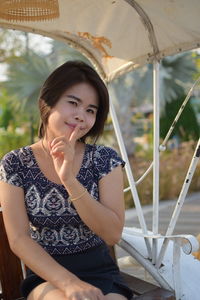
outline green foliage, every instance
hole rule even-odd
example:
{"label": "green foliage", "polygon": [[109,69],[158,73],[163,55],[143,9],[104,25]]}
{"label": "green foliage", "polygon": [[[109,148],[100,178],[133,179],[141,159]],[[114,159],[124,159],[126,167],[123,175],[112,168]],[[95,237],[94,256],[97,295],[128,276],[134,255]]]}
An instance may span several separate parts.
{"label": "green foliage", "polygon": [[30,50],[29,52],[19,57],[13,57],[9,59],[8,63],[7,80],[1,83],[1,87],[2,86],[7,89],[7,92],[11,97],[15,96],[14,103],[15,107],[20,110],[26,112],[31,113],[36,116],[37,112],[37,101],[39,93],[40,88],[44,81],[52,70],[52,67],[50,67],[50,63],[44,57],[37,54]]}
{"label": "green foliage", "polygon": [[75,49],[71,47],[65,43],[56,40],[52,40],[51,43],[52,49],[50,54],[49,55],[50,60],[55,64],[53,65],[59,65],[69,60],[80,60],[85,62],[88,64],[90,64],[89,60],[79,52]]}
{"label": "green foliage", "polygon": [[10,122],[13,118],[13,114],[11,110],[8,106],[4,107],[3,108],[0,120],[0,127],[2,127],[6,129],[9,125]]}
{"label": "green foliage", "polygon": [[[36,130],[36,125],[39,120],[39,113],[37,104],[39,93],[41,86],[47,77],[54,68],[47,58],[34,52],[30,50],[25,54],[24,54],[19,57],[11,57],[8,61],[8,66],[7,75],[8,79],[0,84],[0,86],[6,89],[9,100],[6,104],[7,106],[7,110],[10,111],[10,107],[12,107],[12,116],[14,116],[14,112],[20,115],[24,115],[23,119],[25,118],[29,121],[30,143],[34,143],[34,133]],[[6,109],[4,113],[6,113]]]}
{"label": "green foliage", "polygon": [[[17,108],[14,102],[19,100],[14,97],[8,96],[7,91],[6,89],[2,89],[2,93],[0,96],[0,129],[5,137],[6,133],[5,129],[6,130],[8,131],[8,138],[12,138],[12,133],[14,133],[16,128],[16,135],[18,131],[19,132],[23,132],[26,131],[26,134],[29,135],[29,142],[32,143],[33,138],[30,138],[30,133],[34,136],[38,135],[37,134],[37,127],[36,122],[33,121],[35,120],[31,120],[31,116],[29,113],[25,112],[19,108]],[[16,140],[20,140],[19,136]],[[16,145],[18,148],[17,144]]]}
{"label": "green foliage", "polygon": [[[37,126],[39,119],[39,114],[37,102],[41,86],[51,72],[60,64],[70,59],[76,59],[88,61],[79,53],[63,43],[57,42],[52,40],[51,45],[51,51],[43,53],[30,48],[32,36],[31,34],[8,30],[0,30],[0,40],[2,48],[0,52],[0,60],[7,63],[7,70],[6,74],[7,78],[5,81],[0,82],[1,93],[0,98],[0,123],[1,137],[0,141],[1,151],[1,156],[8,151],[15,148],[18,148],[23,145],[33,143],[37,132]],[[15,129],[24,129],[24,123],[26,128],[24,135],[19,134]]]}
{"label": "green foliage", "polygon": [[10,105],[8,105],[9,101],[8,102],[8,97],[5,90],[2,90],[2,93],[0,95],[0,128],[3,127],[1,128],[7,129],[7,128],[12,121],[14,117],[12,109]]}
{"label": "green foliage", "polygon": [[24,52],[25,46],[24,39],[25,35],[21,33],[22,32],[16,30],[12,30],[0,28],[0,46],[1,44],[0,51],[0,62],[3,63],[7,62],[7,58],[8,59],[13,56],[19,55],[19,54]]}
{"label": "green foliage", "polygon": [[[188,102],[183,111],[172,133],[172,137],[176,137],[180,140],[182,141],[197,140],[199,136],[199,126],[194,108],[193,107],[190,102]],[[166,103],[165,107],[165,111],[160,120],[160,134],[161,138],[165,138],[166,135],[182,103],[186,96],[184,95],[180,98],[174,99],[173,101],[169,102]]]}
{"label": "green foliage", "polygon": [[197,79],[200,75],[200,53],[198,52],[193,52],[193,54],[192,55],[195,61],[196,66],[197,70],[197,71],[194,75],[194,79],[197,80]]}
{"label": "green foliage", "polygon": [[15,149],[19,148],[25,145],[29,144],[29,133],[27,132],[23,132],[25,131],[20,128],[17,128],[15,129],[11,127],[7,130],[2,129],[4,128],[0,128],[0,159],[7,153],[12,150]]}

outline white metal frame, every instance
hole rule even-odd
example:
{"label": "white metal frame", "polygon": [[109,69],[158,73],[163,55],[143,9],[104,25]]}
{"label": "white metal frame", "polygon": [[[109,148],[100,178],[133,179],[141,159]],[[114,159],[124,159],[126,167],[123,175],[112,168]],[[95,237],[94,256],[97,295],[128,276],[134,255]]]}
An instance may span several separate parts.
{"label": "white metal frame", "polygon": [[[159,97],[159,62],[155,61],[153,72],[154,84],[153,88],[154,94],[153,141],[154,139],[153,162],[142,178],[143,179],[153,167],[153,212],[152,233],[148,231],[141,206],[131,168],[128,159],[121,132],[112,99],[111,98],[110,112],[115,132],[123,159],[127,162],[126,167],[127,176],[135,205],[141,228],[140,236],[144,239],[145,244],[143,246],[146,248],[148,255],[144,258],[138,250],[136,245],[130,243],[130,235],[133,242],[137,234],[133,229],[127,240],[126,232],[129,229],[125,228],[119,245],[131,254],[138,262],[144,266],[161,286],[175,291],[176,299],[186,299],[182,289],[180,269],[181,261],[181,248],[182,240],[185,239],[190,243],[192,239],[191,250],[188,254],[199,249],[199,244],[195,238],[191,236],[172,236],[182,206],[186,197],[188,190],[190,184],[200,156],[200,139],[198,142],[181,191],[166,233],[165,236],[161,236],[158,229],[159,219],[159,169],[160,151],[164,151],[168,140],[176,124],[196,85],[200,82],[200,77],[194,84],[180,108],[161,146],[159,143],[160,134],[159,129],[159,122],[160,116],[159,112],[160,108]],[[171,268],[173,280],[173,284],[170,285],[169,283],[160,272],[161,267],[169,244],[173,239],[173,251],[171,255],[173,259]],[[195,296],[193,300],[198,300]],[[158,247],[158,241],[159,243],[159,250]],[[112,96],[114,93],[112,90]]]}

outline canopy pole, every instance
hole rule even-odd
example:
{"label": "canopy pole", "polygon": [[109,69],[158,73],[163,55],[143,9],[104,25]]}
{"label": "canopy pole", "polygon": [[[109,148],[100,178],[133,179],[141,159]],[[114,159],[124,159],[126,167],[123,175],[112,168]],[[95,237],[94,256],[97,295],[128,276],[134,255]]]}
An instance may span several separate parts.
{"label": "canopy pole", "polygon": [[[196,148],[192,159],[187,173],[179,196],[175,207],[167,230],[165,236],[169,236],[172,235],[179,216],[187,194],[196,168],[199,161],[200,155],[200,140],[199,138]],[[167,248],[169,241],[169,239],[165,238],[162,245],[157,261],[157,268],[159,268],[161,264]]]}
{"label": "canopy pole", "polygon": [[[122,135],[117,117],[115,109],[113,103],[112,99],[110,99],[110,114],[111,116],[114,129],[118,143],[122,157],[126,162],[125,168],[130,187],[134,201],[140,225],[142,229],[142,232],[147,235],[148,234],[147,229],[146,223],[144,217],[144,216],[139,198],[135,184],[131,168],[127,154]],[[152,258],[152,253],[150,244],[149,240],[145,237],[145,241],[149,257],[150,258]],[[115,94],[114,88],[110,85],[108,85],[110,94],[113,96],[111,97],[116,97]]]}
{"label": "canopy pole", "polygon": [[[158,235],[159,210],[159,147],[160,129],[159,122],[160,122],[159,118],[160,114],[159,92],[159,62],[155,60],[153,64],[153,105],[154,109],[153,118],[153,211],[152,230],[154,235]],[[157,253],[157,239],[153,239],[152,242],[152,263],[154,264],[156,263]]]}

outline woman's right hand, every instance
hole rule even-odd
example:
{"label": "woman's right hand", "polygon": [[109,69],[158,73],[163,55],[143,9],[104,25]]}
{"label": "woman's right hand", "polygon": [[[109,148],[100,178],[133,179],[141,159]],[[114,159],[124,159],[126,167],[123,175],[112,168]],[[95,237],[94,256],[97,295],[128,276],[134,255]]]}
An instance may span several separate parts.
{"label": "woman's right hand", "polygon": [[85,282],[77,278],[78,279],[73,279],[66,287],[64,292],[67,299],[70,300],[105,300],[105,297],[101,291],[101,290],[92,285]]}
{"label": "woman's right hand", "polygon": [[67,132],[64,136],[60,136],[53,139],[49,145],[51,157],[52,157],[55,169],[60,179],[63,184],[67,179],[75,177],[73,173],[74,158],[75,152],[75,145],[78,137],[79,131],[80,129],[78,124],[72,132],[65,131]]}

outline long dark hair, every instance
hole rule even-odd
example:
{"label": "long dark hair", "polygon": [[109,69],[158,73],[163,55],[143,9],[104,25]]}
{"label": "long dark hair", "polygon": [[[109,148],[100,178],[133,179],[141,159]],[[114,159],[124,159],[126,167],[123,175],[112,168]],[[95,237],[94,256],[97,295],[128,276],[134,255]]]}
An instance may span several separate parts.
{"label": "long dark hair", "polygon": [[102,134],[107,117],[109,109],[109,98],[108,91],[106,86],[96,71],[92,67],[81,61],[68,61],[54,70],[46,80],[43,85],[40,94],[39,99],[39,103],[40,115],[41,119],[38,134],[39,138],[43,138],[45,134],[45,129],[47,125],[51,109],[55,106],[59,99],[66,90],[76,84],[85,82],[89,84],[94,87],[98,95],[98,99],[99,103],[98,108],[95,124],[91,129],[85,136],[80,139],[85,142],[86,137],[90,136],[96,139]]}

